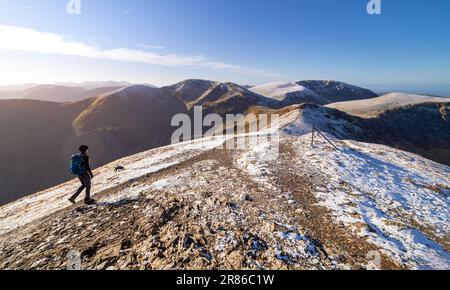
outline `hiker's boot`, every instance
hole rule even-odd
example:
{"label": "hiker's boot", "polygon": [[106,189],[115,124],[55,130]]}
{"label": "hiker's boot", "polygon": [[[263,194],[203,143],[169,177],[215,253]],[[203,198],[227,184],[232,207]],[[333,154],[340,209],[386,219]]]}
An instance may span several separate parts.
{"label": "hiker's boot", "polygon": [[91,197],[90,199],[86,199],[85,202],[86,205],[93,205],[97,202],[93,199]]}
{"label": "hiker's boot", "polygon": [[68,199],[70,203],[71,202],[72,204],[76,204],[76,202],[75,198],[72,197]]}

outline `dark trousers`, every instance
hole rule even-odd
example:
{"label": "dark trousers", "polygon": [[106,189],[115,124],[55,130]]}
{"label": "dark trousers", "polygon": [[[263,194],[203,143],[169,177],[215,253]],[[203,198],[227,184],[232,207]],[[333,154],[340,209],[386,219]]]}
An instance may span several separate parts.
{"label": "dark trousers", "polygon": [[91,179],[88,173],[86,173],[83,175],[78,177],[81,183],[81,185],[79,189],[77,191],[71,198],[71,199],[75,200],[81,193],[84,190],[86,190],[86,193],[85,200],[90,200],[91,181]]}

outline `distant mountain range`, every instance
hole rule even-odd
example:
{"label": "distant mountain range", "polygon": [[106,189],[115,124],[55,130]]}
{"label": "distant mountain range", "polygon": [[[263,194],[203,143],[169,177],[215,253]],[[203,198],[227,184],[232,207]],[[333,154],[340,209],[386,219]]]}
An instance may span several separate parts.
{"label": "distant mountain range", "polygon": [[[0,188],[0,205],[60,183],[72,178],[67,169],[68,160],[82,142],[90,145],[93,167],[100,166],[122,157],[169,144],[174,128],[169,125],[174,114],[183,113],[192,114],[193,106],[202,105],[205,113],[232,114],[267,110],[304,111],[305,123],[301,126],[310,130],[313,123],[323,130],[339,138],[349,138],[398,146],[412,152],[420,153],[428,158],[450,165],[449,122],[446,116],[450,105],[445,99],[401,94],[379,97],[369,90],[340,82],[330,81],[303,81],[292,83],[272,83],[255,87],[247,87],[232,83],[224,83],[206,80],[186,80],[173,85],[159,88],[146,85],[136,85],[122,86],[116,83],[106,83],[107,87],[97,87],[92,83],[86,83],[82,86],[39,86],[23,90],[19,99],[0,100]],[[376,117],[371,116],[376,111]]]}
{"label": "distant mountain range", "polygon": [[73,83],[63,83],[48,85],[38,85],[30,84],[6,86],[0,87],[0,100],[9,99],[17,99],[36,100],[56,102],[74,102],[112,92],[115,90],[132,85],[126,82],[111,82],[95,82]]}
{"label": "distant mountain range", "polygon": [[132,85],[131,83],[123,81],[89,81],[87,82],[79,82],[81,83],[73,82],[60,82],[52,84],[35,84],[31,83],[23,84],[10,85],[0,86],[0,91],[3,92],[10,91],[8,92],[21,91],[44,85],[47,86],[53,86],[74,87],[78,87],[83,88],[88,90],[100,88],[105,87],[124,87]]}

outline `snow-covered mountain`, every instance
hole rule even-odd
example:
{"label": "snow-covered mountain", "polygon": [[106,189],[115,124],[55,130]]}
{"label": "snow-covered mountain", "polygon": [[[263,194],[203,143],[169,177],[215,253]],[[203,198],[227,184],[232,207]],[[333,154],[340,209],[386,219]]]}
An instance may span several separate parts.
{"label": "snow-covered mountain", "polygon": [[329,81],[313,80],[315,81],[281,82],[269,83],[253,87],[250,90],[254,92],[274,99],[280,101],[279,107],[282,107],[296,104],[309,103],[323,105],[343,101],[366,99],[377,97],[377,95],[371,91],[366,89],[336,81]]}
{"label": "snow-covered mountain", "polygon": [[364,135],[362,140],[380,143],[419,154],[425,157],[450,166],[450,122],[449,118],[450,110],[450,98],[441,98],[419,95],[399,93],[392,93],[380,97],[362,101],[354,101],[331,104],[327,106],[350,114],[354,116],[358,116],[357,121],[364,124]]}
{"label": "snow-covered mountain", "polygon": [[328,102],[331,103],[354,100],[358,100],[374,98],[379,96],[370,90],[353,85],[337,81],[325,80],[309,80],[298,82],[298,84],[307,88],[324,98],[328,99]]}
{"label": "snow-covered mountain", "polygon": [[254,92],[274,99],[281,102],[286,105],[290,105],[303,103],[326,104],[329,102],[326,99],[318,95],[314,92],[309,89],[294,82],[278,82],[276,83],[271,83],[265,84],[258,86],[252,87],[250,90]]}
{"label": "snow-covered mountain", "polygon": [[[224,140],[208,138],[147,151],[118,160],[95,170],[94,191],[98,206],[69,205],[67,198],[78,186],[74,180],[25,198],[0,208],[0,269],[65,269],[69,263],[68,252],[80,253],[82,269],[354,269],[367,268],[450,269],[449,241],[450,203],[449,167],[427,160],[417,155],[381,145],[336,139],[332,134],[324,133],[337,146],[338,150],[317,134],[311,147],[310,120],[316,116],[315,111],[320,110],[327,114],[334,110],[316,106],[283,108],[279,145],[273,137],[242,150],[218,150]],[[278,145],[279,154],[272,159],[266,155]],[[126,169],[121,172],[113,171],[118,164]],[[352,126],[344,122],[329,126]]]}
{"label": "snow-covered mountain", "polygon": [[172,94],[182,101],[186,103],[193,102],[208,91],[221,83],[219,82],[207,80],[193,79],[188,79],[190,80],[185,80],[170,86],[163,88],[165,90],[170,94]]}
{"label": "snow-covered mountain", "polygon": [[350,114],[367,118],[376,117],[386,112],[406,107],[424,104],[441,104],[445,106],[445,103],[450,103],[450,98],[445,98],[422,95],[399,93],[391,93],[375,98],[363,100],[340,102],[329,104],[328,107],[337,109],[346,112]]}
{"label": "snow-covered mountain", "polygon": [[253,92],[242,86],[229,82],[225,83],[205,80],[200,80],[195,79],[191,80],[186,80],[169,87],[163,87],[162,90],[168,94],[176,97],[185,103],[189,111],[196,106],[202,106],[205,113],[232,114],[243,113],[248,110],[251,106],[263,106],[274,107],[278,105],[278,101],[266,97]]}

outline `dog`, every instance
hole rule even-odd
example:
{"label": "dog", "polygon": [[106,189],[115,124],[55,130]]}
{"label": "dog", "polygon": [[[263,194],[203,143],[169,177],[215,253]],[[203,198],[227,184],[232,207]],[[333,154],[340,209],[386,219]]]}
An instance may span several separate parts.
{"label": "dog", "polygon": [[122,166],[119,166],[115,167],[114,171],[115,171],[116,173],[124,170],[126,169]]}

